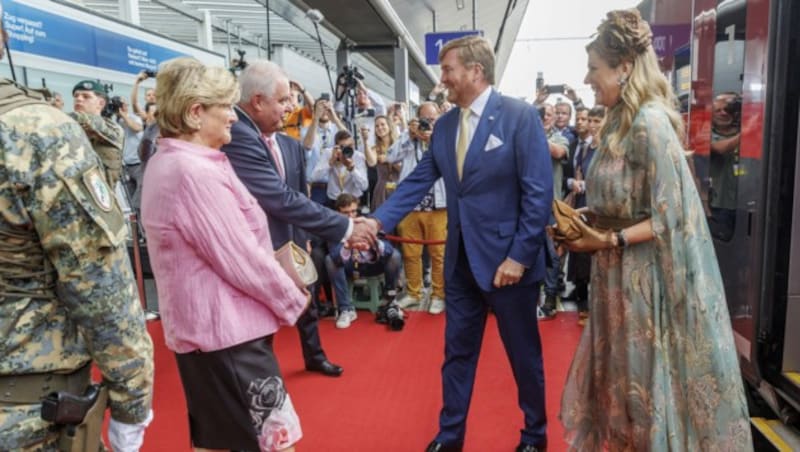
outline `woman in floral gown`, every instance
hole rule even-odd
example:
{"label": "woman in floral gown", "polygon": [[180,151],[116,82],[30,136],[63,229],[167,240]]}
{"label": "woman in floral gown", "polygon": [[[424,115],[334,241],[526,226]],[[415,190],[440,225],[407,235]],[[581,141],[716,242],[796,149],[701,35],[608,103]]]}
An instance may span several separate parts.
{"label": "woman in floral gown", "polygon": [[609,230],[605,249],[580,248],[575,251],[593,251],[590,320],[576,352],[562,398],[561,416],[571,450],[592,451],[750,451],[752,446],[748,414],[721,276],[702,207],[681,144],[682,121],[672,106],[674,97],[666,79],[661,75],[652,45],[650,28],[635,9],[610,12],[589,45],[586,83],[592,85],[598,104],[608,107],[607,119],[600,134],[602,141],[589,169],[586,188],[588,208],[600,228]]}

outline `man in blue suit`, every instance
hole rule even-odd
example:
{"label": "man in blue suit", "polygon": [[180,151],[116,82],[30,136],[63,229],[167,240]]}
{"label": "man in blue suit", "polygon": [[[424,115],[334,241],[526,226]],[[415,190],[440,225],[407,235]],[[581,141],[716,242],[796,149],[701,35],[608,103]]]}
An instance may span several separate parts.
{"label": "man in blue suit", "polygon": [[445,358],[442,368],[443,396],[439,432],[426,451],[461,451],[465,436],[465,426],[487,314],[490,308],[496,315],[499,330],[517,383],[519,404],[524,414],[524,426],[517,451],[527,452],[544,450],[547,443],[543,367],[536,311],[540,283],[545,275],[545,227],[550,215],[553,187],[549,150],[537,111],[527,103],[501,95],[492,89],[494,82],[494,56],[489,43],[481,37],[471,36],[449,42],[439,53],[443,83],[448,89],[448,101],[462,108],[452,110],[437,121],[429,149],[413,172],[399,185],[395,193],[375,212],[373,226],[390,231],[422,198],[438,178],[444,178],[447,193],[448,235],[445,258],[446,303]]}
{"label": "man in blue suit", "polygon": [[[305,152],[299,141],[277,132],[282,129],[284,116],[291,110],[289,79],[279,66],[264,59],[250,63],[240,75],[241,99],[235,110],[239,119],[231,128],[232,141],[221,149],[227,156],[237,175],[267,214],[271,238],[276,249],[291,240],[305,249],[307,237],[303,229],[327,240],[337,242],[346,239],[361,241],[375,240],[370,231],[363,223],[355,222],[313,201],[306,196],[307,190],[305,176]],[[339,376],[343,369],[327,359],[320,342],[317,312],[313,304],[298,320],[297,325],[300,335],[306,369],[330,376]]]}

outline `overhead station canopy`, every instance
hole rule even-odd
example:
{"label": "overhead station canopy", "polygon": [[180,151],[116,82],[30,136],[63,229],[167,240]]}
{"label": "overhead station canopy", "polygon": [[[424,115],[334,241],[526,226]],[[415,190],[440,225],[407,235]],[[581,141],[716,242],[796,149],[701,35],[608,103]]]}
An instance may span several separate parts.
{"label": "overhead station canopy", "polygon": [[[309,9],[319,9],[325,18],[318,30],[328,64],[336,65],[336,51],[343,41],[354,50],[351,61],[368,75],[390,87],[394,76],[394,55],[391,47],[399,45],[409,50],[409,79],[416,84],[423,95],[431,89],[438,79],[438,67],[425,65],[424,43],[425,33],[473,29],[473,8],[476,28],[481,30],[494,46],[498,57],[497,77],[502,74],[529,0],[502,0],[498,2],[463,0],[238,0],[229,1],[184,0],[80,0],[72,2],[97,12],[130,21],[145,28],[179,41],[203,46],[203,24],[209,22],[211,32],[210,43],[218,49],[222,46],[255,48],[265,58],[271,46],[283,45],[312,60],[323,63],[314,23],[305,16]],[[133,4],[136,8],[124,8],[123,4]]]}
{"label": "overhead station canopy", "polygon": [[461,0],[291,0],[295,5],[304,10],[311,8],[320,10],[325,16],[324,24],[338,36],[368,55],[390,74],[394,73],[394,61],[392,51],[381,46],[398,43],[409,50],[409,76],[419,87],[421,92],[427,93],[438,79],[439,70],[425,64],[425,34],[432,32],[462,31],[477,29],[494,45],[497,56],[496,72],[498,81],[503,72],[528,4],[528,0],[503,0],[497,1]]}

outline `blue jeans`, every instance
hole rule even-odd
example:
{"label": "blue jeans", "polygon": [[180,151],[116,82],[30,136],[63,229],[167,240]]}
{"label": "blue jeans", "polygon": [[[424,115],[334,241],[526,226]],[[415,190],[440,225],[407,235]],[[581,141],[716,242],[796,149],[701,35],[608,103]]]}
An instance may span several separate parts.
{"label": "blue jeans", "polygon": [[546,272],[544,284],[544,291],[546,296],[557,296],[559,291],[558,289],[559,285],[560,270],[561,268],[560,263],[560,259],[556,251],[553,240],[548,235],[546,251],[548,253],[550,265],[546,266]]}
{"label": "blue jeans", "polygon": [[[352,259],[343,260],[341,256],[342,243],[330,244],[330,253],[325,259],[325,263],[338,305],[340,311],[353,309],[347,282],[348,277],[352,278],[355,267]],[[402,259],[400,253],[388,241],[383,241],[383,251],[375,263],[358,263],[358,269],[359,277],[366,276],[374,276],[384,273],[384,292],[396,289]]]}

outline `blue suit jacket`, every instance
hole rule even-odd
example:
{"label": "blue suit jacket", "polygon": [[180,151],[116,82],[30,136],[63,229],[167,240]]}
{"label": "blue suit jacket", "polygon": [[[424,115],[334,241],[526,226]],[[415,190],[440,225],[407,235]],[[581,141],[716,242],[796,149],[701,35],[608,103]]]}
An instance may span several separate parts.
{"label": "blue suit jacket", "polygon": [[305,163],[305,152],[300,143],[292,138],[281,134],[276,134],[276,139],[284,157],[286,181],[282,180],[277,172],[272,156],[267,147],[256,124],[242,111],[237,107],[236,112],[240,120],[233,124],[231,131],[232,141],[221,149],[227,156],[239,178],[258,202],[268,216],[269,229],[274,248],[278,248],[291,239],[304,247],[305,235],[298,228],[308,231],[329,241],[340,241],[345,235],[350,222],[347,218],[313,201],[306,196]]}
{"label": "blue suit jacket", "polygon": [[[456,108],[441,117],[435,124],[430,147],[413,172],[400,183],[396,191],[375,213],[385,230],[391,230],[424,196],[439,177],[444,177],[447,194],[448,232],[445,260],[445,279],[450,279],[457,264],[458,244],[462,238],[472,274],[481,289],[488,292],[494,290],[493,279],[497,269],[505,258],[509,257],[528,267],[519,285],[531,284],[544,279],[545,228],[551,212],[553,178],[549,150],[537,110],[527,103],[501,95],[493,90],[482,114],[465,159],[462,180],[458,179],[456,165],[456,135],[459,122],[459,112]],[[490,135],[503,143],[492,149],[486,149]]]}

